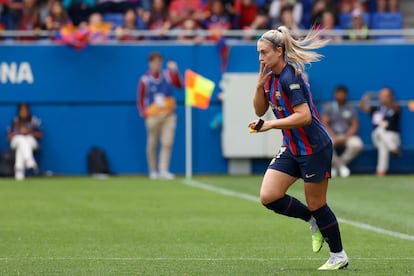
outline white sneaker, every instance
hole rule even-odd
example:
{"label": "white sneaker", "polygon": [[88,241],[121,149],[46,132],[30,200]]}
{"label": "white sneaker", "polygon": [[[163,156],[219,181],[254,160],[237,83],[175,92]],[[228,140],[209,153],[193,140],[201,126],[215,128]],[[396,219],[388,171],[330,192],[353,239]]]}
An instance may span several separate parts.
{"label": "white sneaker", "polygon": [[170,172],[166,171],[162,171],[161,173],[160,171],[159,177],[162,179],[170,180],[175,179],[175,175]]}
{"label": "white sneaker", "polygon": [[345,166],[341,166],[339,169],[339,175],[344,178],[348,177],[350,175],[350,171],[348,167],[344,165]]}
{"label": "white sneaker", "polygon": [[331,171],[331,176],[332,178],[337,177],[338,173],[336,168],[332,168]]}
{"label": "white sneaker", "polygon": [[349,260],[345,252],[346,251],[343,251],[339,253],[330,253],[330,257],[326,263],[317,269],[320,270],[337,270],[342,269],[347,267],[349,263]]}
{"label": "white sneaker", "polygon": [[153,180],[158,179],[158,177],[159,177],[157,172],[153,171],[154,172],[150,172],[149,177],[149,178]]}

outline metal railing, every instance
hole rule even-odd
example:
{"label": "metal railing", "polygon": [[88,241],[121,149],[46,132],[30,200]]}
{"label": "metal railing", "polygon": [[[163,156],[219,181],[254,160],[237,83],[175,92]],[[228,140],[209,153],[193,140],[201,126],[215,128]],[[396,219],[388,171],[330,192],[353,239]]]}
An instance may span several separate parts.
{"label": "metal railing", "polygon": [[[388,40],[393,41],[411,42],[414,41],[414,29],[382,29],[380,30],[368,30],[363,32],[346,30],[325,30],[321,32],[321,35],[328,37],[335,37],[344,38],[340,43],[354,42],[354,40],[347,40],[346,37],[351,34],[358,35],[367,35],[369,39],[363,41],[368,42],[375,42],[379,40],[384,41]],[[158,31],[142,30],[134,30],[132,31],[128,31],[128,36],[130,36],[150,40],[155,40],[160,41],[165,40],[169,40],[183,36],[186,37],[198,37],[211,40],[211,37],[217,36],[217,32],[206,30],[186,31],[188,30],[171,30],[162,34]],[[48,39],[56,36],[57,32],[55,31],[26,31],[4,30],[0,32],[0,39],[10,41],[22,37],[32,37],[38,39]],[[268,30],[222,30],[221,35],[227,38],[237,40],[242,40],[245,42],[249,40],[254,40]],[[305,36],[308,31],[306,30],[294,31],[295,36]],[[116,31],[112,31],[108,34],[111,39],[116,40]]]}

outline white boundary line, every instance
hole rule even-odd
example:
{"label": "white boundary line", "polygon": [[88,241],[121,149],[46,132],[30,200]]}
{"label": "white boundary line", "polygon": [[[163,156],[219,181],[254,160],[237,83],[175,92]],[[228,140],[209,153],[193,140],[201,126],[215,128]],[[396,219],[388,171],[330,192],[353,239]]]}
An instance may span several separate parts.
{"label": "white boundary line", "polygon": [[[239,192],[232,190],[221,188],[211,185],[197,181],[191,180],[184,180],[183,183],[190,186],[210,191],[224,195],[229,196],[241,198],[249,201],[256,202],[260,201],[258,197],[252,195]],[[359,228],[377,233],[382,234],[401,239],[406,240],[414,241],[414,236],[385,229],[363,223],[342,218],[338,218],[339,222],[353,226]]]}
{"label": "white boundary line", "polygon": [[[102,257],[0,257],[0,261],[19,261],[23,260],[38,261],[66,261],[70,260],[79,261],[85,260],[83,261],[255,261],[253,262],[262,261],[313,261],[326,260],[326,258],[307,258],[305,257],[301,258],[297,257],[285,258],[264,258],[244,257],[236,258],[238,257],[222,258],[190,258],[168,257]],[[351,260],[370,261],[414,261],[414,257],[386,258],[362,258],[355,257]]]}

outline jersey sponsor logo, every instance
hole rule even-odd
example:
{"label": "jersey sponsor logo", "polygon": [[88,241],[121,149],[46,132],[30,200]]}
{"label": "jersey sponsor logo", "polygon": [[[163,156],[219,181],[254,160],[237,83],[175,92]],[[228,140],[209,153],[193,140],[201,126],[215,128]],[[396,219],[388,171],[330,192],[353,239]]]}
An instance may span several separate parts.
{"label": "jersey sponsor logo", "polygon": [[300,84],[296,84],[298,83],[294,84],[290,84],[289,86],[290,90],[300,89]]}
{"label": "jersey sponsor logo", "polygon": [[31,85],[34,81],[34,78],[30,63],[26,62],[17,63],[15,62],[8,63],[4,62],[0,62],[0,83],[3,84],[9,83],[14,84],[20,84],[26,82]]}

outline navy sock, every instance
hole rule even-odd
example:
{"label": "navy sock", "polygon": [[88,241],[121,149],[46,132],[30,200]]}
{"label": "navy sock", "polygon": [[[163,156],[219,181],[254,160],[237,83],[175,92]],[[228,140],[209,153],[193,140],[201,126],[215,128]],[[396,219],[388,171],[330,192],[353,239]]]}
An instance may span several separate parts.
{"label": "navy sock", "polygon": [[303,219],[301,220],[309,221],[311,217],[311,213],[307,207],[305,205],[295,198],[288,195],[285,195],[285,196],[273,202],[266,204],[264,204],[265,207],[279,214],[280,214],[291,217],[298,218]]}
{"label": "navy sock", "polygon": [[335,215],[327,204],[316,210],[311,212],[312,216],[316,219],[318,227],[329,246],[331,252],[336,253],[340,252],[343,250],[340,232],[338,223]]}

